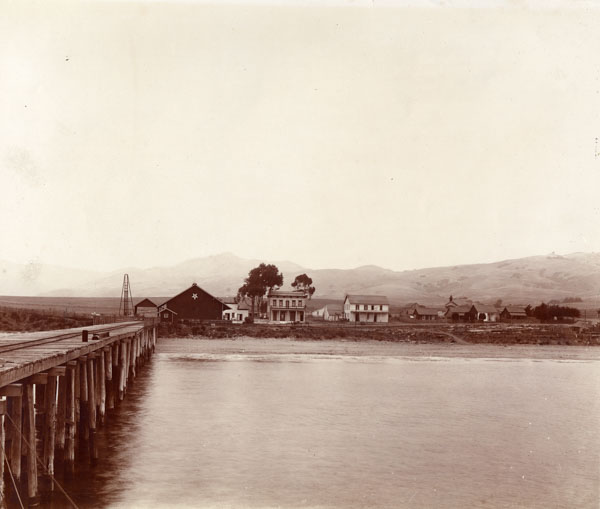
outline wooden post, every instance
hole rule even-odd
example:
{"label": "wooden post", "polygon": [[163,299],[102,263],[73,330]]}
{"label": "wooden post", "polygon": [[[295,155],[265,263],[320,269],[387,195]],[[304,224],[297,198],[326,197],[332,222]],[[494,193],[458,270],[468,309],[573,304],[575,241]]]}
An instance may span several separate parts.
{"label": "wooden post", "polygon": [[10,449],[7,449],[7,457],[10,457],[11,468],[16,481],[20,481],[21,477],[22,433],[22,424],[23,386],[19,384],[12,384],[1,388],[1,394],[7,396],[8,409],[8,417],[5,425],[8,437],[10,429],[10,434],[11,440]]}
{"label": "wooden post", "polygon": [[25,431],[24,436],[28,444],[30,444],[27,448],[27,473],[28,495],[30,499],[37,497],[38,488],[36,450],[36,434],[34,404],[34,387],[32,383],[27,383],[24,385]]}
{"label": "wooden post", "polygon": [[88,395],[89,417],[88,423],[89,429],[89,435],[90,441],[89,445],[90,449],[90,458],[93,465],[98,457],[97,445],[95,440],[96,422],[96,395],[95,386],[96,382],[95,377],[95,353],[93,353],[88,355],[87,365],[88,379]]}
{"label": "wooden post", "polygon": [[[22,404],[22,385],[18,384],[12,384],[0,388],[0,397],[5,396],[6,400],[5,436],[4,449],[7,461],[10,461],[12,469],[15,469],[14,464],[16,463],[18,467],[20,479],[21,447],[21,426]],[[16,455],[19,458],[15,459]]]}
{"label": "wooden post", "polygon": [[67,363],[66,385],[65,410],[65,421],[66,425],[65,434],[65,452],[64,456],[65,466],[66,473],[72,473],[74,469],[75,451],[75,434],[76,426],[75,403],[75,392],[76,380],[76,372],[77,362],[73,361]]}
{"label": "wooden post", "polygon": [[[85,441],[89,439],[89,428],[88,424],[89,420],[89,410],[88,389],[87,366],[87,356],[83,356],[78,359],[79,363],[80,379],[80,419],[79,421],[80,425],[79,429],[80,441]],[[80,445],[80,450],[84,450],[83,449]]]}
{"label": "wooden post", "polygon": [[99,421],[102,426],[105,422],[106,398],[106,392],[105,379],[106,375],[105,370],[105,353],[101,350],[97,359],[97,374],[98,372],[97,382],[99,389],[98,391],[99,395],[98,407],[99,411]]}
{"label": "wooden post", "polygon": [[103,349],[104,351],[105,362],[106,376],[106,408],[110,410],[114,409],[114,396],[113,371],[113,347],[110,345]]}
{"label": "wooden post", "polygon": [[0,501],[3,501],[4,495],[4,467],[5,461],[8,461],[8,457],[6,454],[6,445],[5,424],[7,420],[4,414],[7,413],[7,401],[0,401],[0,450],[3,452],[0,455],[1,464],[0,467]]}
{"label": "wooden post", "polygon": [[75,423],[75,434],[77,434],[77,425],[80,421],[80,394],[81,386],[80,379],[81,377],[80,372],[80,368],[81,364],[76,359],[75,363],[74,380],[74,401]]}
{"label": "wooden post", "polygon": [[131,375],[132,379],[134,379],[136,375],[136,355],[137,341],[138,337],[136,334],[133,339],[132,339],[130,343],[131,347],[130,362]]}
{"label": "wooden post", "polygon": [[87,361],[87,372],[88,392],[89,414],[89,424],[90,430],[96,430],[96,398],[95,383],[96,383],[94,370],[95,366],[95,354],[89,354]]}
{"label": "wooden post", "polygon": [[[35,403],[34,407],[35,409],[36,415],[43,415],[45,411],[45,402],[44,404],[45,389],[44,385],[39,381],[35,383]],[[40,432],[43,427],[43,419],[39,419],[36,423],[38,427]]]}
{"label": "wooden post", "polygon": [[120,355],[119,366],[119,388],[118,386],[119,394],[119,400],[122,401],[124,395],[126,380],[125,381],[126,376],[127,350],[127,344],[125,341],[120,343],[119,348]]}
{"label": "wooden post", "polygon": [[56,439],[57,457],[60,462],[64,459],[64,452],[66,437],[66,413],[67,391],[67,377],[65,373],[65,376],[59,376],[58,381],[58,397],[56,423]]}
{"label": "wooden post", "polygon": [[132,353],[132,343],[131,338],[127,339],[126,338],[125,345],[126,352],[125,379],[125,390],[126,390],[129,382],[130,374],[130,369]]}
{"label": "wooden post", "polygon": [[[45,471],[49,476],[54,476],[54,460],[56,429],[56,412],[57,376],[48,375],[45,393],[45,415],[43,433],[43,463]],[[50,489],[52,489],[54,483],[50,481]]]}

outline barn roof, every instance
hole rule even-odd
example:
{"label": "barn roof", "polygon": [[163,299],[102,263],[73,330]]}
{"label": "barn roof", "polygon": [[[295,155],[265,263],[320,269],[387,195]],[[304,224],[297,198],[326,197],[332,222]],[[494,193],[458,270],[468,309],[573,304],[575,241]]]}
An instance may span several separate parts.
{"label": "barn roof", "polygon": [[172,301],[183,294],[189,290],[193,288],[197,288],[199,290],[203,292],[213,299],[221,303],[225,307],[222,309],[230,309],[228,305],[223,302],[223,300],[217,298],[205,290],[201,288],[194,282],[191,286],[182,291],[176,295],[163,302],[160,306],[167,305],[167,309],[168,307],[168,303]]}
{"label": "barn roof", "polygon": [[134,307],[157,307],[157,306],[154,302],[147,298],[144,298],[144,299],[138,302]]}
{"label": "barn roof", "polygon": [[387,296],[377,295],[367,295],[347,294],[345,299],[348,299],[350,303],[359,304],[388,304]]}

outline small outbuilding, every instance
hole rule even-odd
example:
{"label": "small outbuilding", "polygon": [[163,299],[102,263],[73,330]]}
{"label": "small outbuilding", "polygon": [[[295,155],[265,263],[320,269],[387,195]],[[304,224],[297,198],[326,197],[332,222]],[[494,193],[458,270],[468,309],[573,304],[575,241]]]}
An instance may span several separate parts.
{"label": "small outbuilding", "polygon": [[145,298],[137,303],[134,307],[134,312],[135,316],[156,317],[158,308],[156,304],[149,299]]}
{"label": "small outbuilding", "polygon": [[228,308],[223,311],[223,319],[229,321],[233,323],[240,324],[244,322],[249,315],[251,304],[247,299],[243,299],[236,301],[236,299],[225,299],[222,301],[226,304]]}
{"label": "small outbuilding", "polygon": [[505,306],[500,315],[501,320],[507,320],[526,319],[527,315],[526,308],[518,306]]}
{"label": "small outbuilding", "polygon": [[475,321],[494,322],[498,320],[500,314],[497,308],[493,306],[476,303],[472,306],[470,311],[471,319]]}
{"label": "small outbuilding", "polygon": [[470,321],[471,317],[470,312],[472,307],[467,305],[468,306],[462,305],[464,306],[452,306],[447,309],[445,316],[448,320],[455,321]]}
{"label": "small outbuilding", "polygon": [[324,312],[323,317],[325,321],[339,321],[342,315],[342,310],[337,308],[336,306],[331,305],[327,305]]}
{"label": "small outbuilding", "polygon": [[444,313],[434,308],[429,308],[422,306],[416,306],[409,311],[409,316],[414,319],[418,320],[422,320],[426,321],[435,320],[442,317]]}
{"label": "small outbuilding", "polygon": [[159,318],[161,323],[174,323],[177,319],[177,313],[172,310],[168,308],[162,308],[162,305],[159,314]]}

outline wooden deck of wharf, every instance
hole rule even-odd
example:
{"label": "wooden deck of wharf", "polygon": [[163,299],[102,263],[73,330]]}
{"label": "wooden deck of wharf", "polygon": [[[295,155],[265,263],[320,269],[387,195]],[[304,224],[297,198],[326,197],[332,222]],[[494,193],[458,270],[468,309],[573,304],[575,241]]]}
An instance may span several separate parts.
{"label": "wooden deck of wharf", "polygon": [[[0,466],[0,484],[4,481],[4,469],[8,467],[9,479],[14,478],[13,494],[22,493],[21,497],[34,505],[38,499],[40,480],[44,480],[51,491],[55,484],[55,469],[58,465],[68,475],[73,475],[76,456],[88,459],[93,463],[99,458],[95,435],[97,427],[105,423],[107,409],[111,411],[125,396],[128,383],[136,374],[136,370],[146,362],[154,351],[156,343],[156,323],[152,320],[107,324],[80,328],[9,335],[0,338],[0,452],[3,456]],[[0,485],[0,502],[8,491]]]}

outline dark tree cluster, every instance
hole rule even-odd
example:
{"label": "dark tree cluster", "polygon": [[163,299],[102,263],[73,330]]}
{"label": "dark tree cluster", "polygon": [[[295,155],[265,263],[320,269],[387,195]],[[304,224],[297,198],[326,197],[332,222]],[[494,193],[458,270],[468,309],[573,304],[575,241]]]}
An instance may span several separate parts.
{"label": "dark tree cluster", "polygon": [[543,303],[533,309],[533,316],[542,321],[551,321],[556,320],[561,321],[565,319],[572,319],[581,317],[579,309],[565,306],[553,305]]}
{"label": "dark tree cluster", "polygon": [[252,304],[252,318],[254,314],[256,299],[260,302],[267,291],[283,285],[283,276],[275,265],[262,263],[257,267],[253,268],[249,273],[248,277],[244,280],[244,284],[238,289],[238,297],[247,297],[251,298]]}
{"label": "dark tree cluster", "polygon": [[315,292],[315,288],[316,287],[312,286],[313,280],[308,275],[304,273],[305,274],[297,275],[295,279],[291,286],[299,290],[305,291],[309,296],[309,300]]}
{"label": "dark tree cluster", "polygon": [[[283,284],[283,275],[275,265],[262,263],[257,267],[253,268],[245,279],[243,285],[239,288],[236,301],[238,301],[246,297],[250,298],[252,303],[251,311],[252,321],[254,317],[256,304],[258,303],[259,312],[266,312],[266,303],[263,298],[267,292],[275,288],[280,288]],[[312,279],[306,274],[302,274],[297,276],[291,286],[296,289],[306,291],[310,299],[315,292],[315,288],[312,284]]]}

